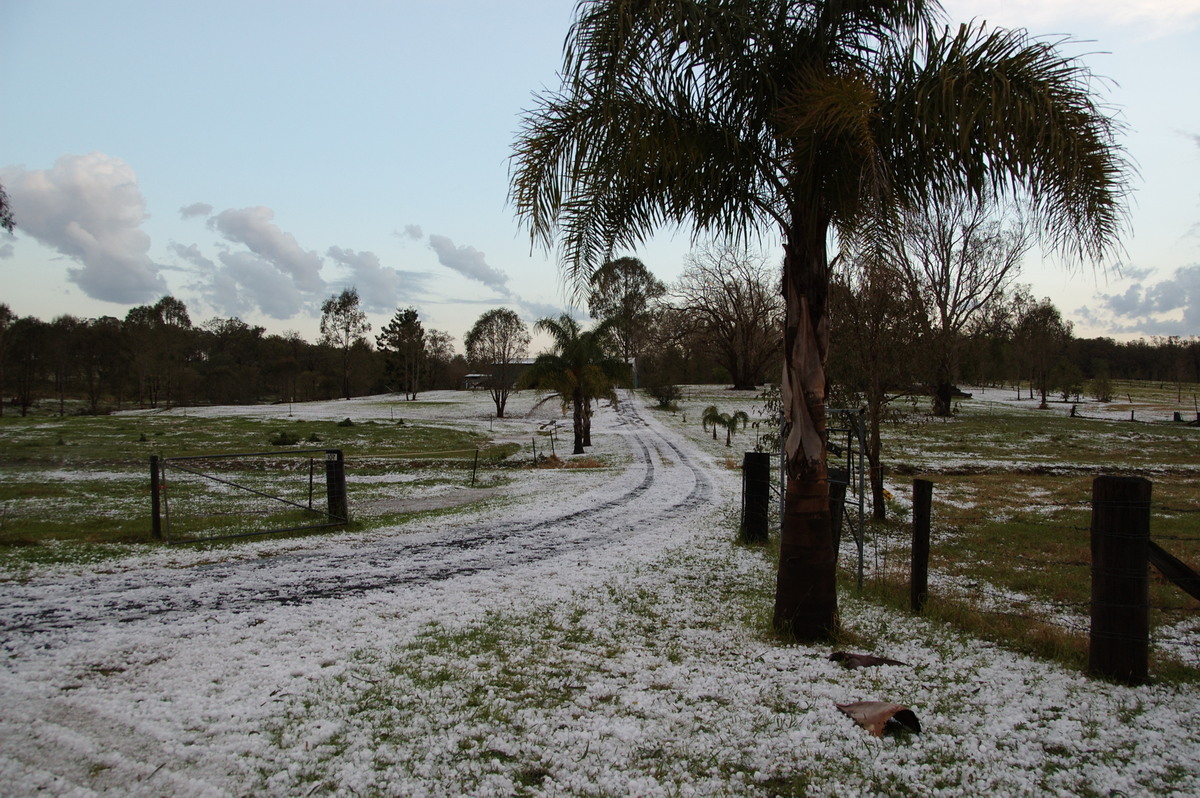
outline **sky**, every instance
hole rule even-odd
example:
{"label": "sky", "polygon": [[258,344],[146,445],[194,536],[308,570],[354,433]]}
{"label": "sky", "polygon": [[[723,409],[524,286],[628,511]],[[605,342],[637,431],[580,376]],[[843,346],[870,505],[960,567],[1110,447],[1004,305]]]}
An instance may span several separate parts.
{"label": "sky", "polygon": [[[508,201],[511,144],[536,92],[556,87],[563,42],[574,12],[574,0],[402,2],[205,2],[0,0],[0,175],[18,224],[15,236],[0,232],[0,300],[19,316],[118,316],[169,293],[185,302],[194,323],[234,316],[273,332],[295,331],[316,340],[322,300],[355,286],[376,332],[402,307],[414,306],[425,324],[461,339],[481,313],[498,306],[511,307],[529,322],[570,309],[555,254],[533,248]],[[1105,263],[1072,266],[1034,253],[1019,278],[1039,297],[1050,297],[1082,336],[1200,335],[1200,102],[1200,0],[955,0],[946,4],[947,21],[985,20],[992,25],[1025,28],[1081,58],[1098,77],[1095,88],[1124,124],[1122,142],[1135,166],[1129,221],[1119,256]],[[634,254],[668,284],[679,275],[692,242],[685,231],[663,230]]]}

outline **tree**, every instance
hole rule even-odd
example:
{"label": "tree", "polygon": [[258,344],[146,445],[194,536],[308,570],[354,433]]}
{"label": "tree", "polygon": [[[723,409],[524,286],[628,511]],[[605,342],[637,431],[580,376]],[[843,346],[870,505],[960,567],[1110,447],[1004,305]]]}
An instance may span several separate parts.
{"label": "tree", "polygon": [[45,355],[51,328],[49,324],[31,316],[14,319],[5,335],[11,378],[21,416],[27,416],[37,396],[37,386],[44,377],[47,359]]}
{"label": "tree", "polygon": [[221,404],[254,402],[261,398],[262,371],[265,360],[265,329],[259,325],[252,326],[237,318],[213,318],[202,325],[206,351],[203,389],[208,401]]}
{"label": "tree", "polygon": [[88,321],[86,331],[80,343],[80,358],[82,362],[82,370],[89,410],[93,414],[98,413],[102,393],[106,389],[112,394],[119,411],[123,399],[126,380],[129,371],[130,353],[125,344],[121,321],[110,315]]}
{"label": "tree", "polygon": [[341,294],[326,299],[322,304],[322,317],[320,322],[321,342],[332,347],[340,352],[342,368],[342,383],[344,398],[351,399],[351,355],[355,345],[365,341],[365,337],[372,327],[366,320],[366,314],[360,308],[360,300],[356,288],[344,289]]}
{"label": "tree", "polygon": [[708,246],[690,254],[673,292],[683,312],[683,318],[689,320],[703,335],[723,366],[728,370],[735,389],[753,389],[762,379],[768,363],[778,362],[783,304],[777,290],[778,274],[766,264],[765,259],[730,246]]}
{"label": "tree", "polygon": [[589,282],[588,305],[590,315],[600,321],[614,319],[612,333],[622,357],[633,366],[634,388],[638,387],[638,362],[651,340],[654,317],[653,304],[666,294],[666,286],[652,274],[638,258],[622,257],[605,263],[592,274]]}
{"label": "tree", "polygon": [[11,208],[8,196],[2,185],[0,185],[0,227],[12,234],[15,228],[15,220]]}
{"label": "tree", "polygon": [[606,321],[585,332],[569,314],[562,314],[558,319],[544,318],[536,322],[535,329],[549,334],[553,342],[553,351],[538,356],[525,377],[529,384],[556,390],[565,403],[569,402],[573,412],[573,454],[583,454],[590,442],[590,403],[604,397],[616,402],[615,385],[627,378],[628,365],[610,354],[608,339],[613,321]]}
{"label": "tree", "polygon": [[1016,338],[1018,349],[1024,353],[1029,370],[1031,387],[1040,393],[1040,409],[1048,407],[1047,398],[1057,371],[1062,365],[1072,333],[1072,324],[1063,320],[1059,311],[1047,297],[1026,309],[1017,321]]}
{"label": "tree", "polygon": [[899,242],[901,263],[911,292],[926,310],[923,316],[928,352],[932,359],[931,378],[934,415],[949,416],[960,351],[967,328],[1001,300],[1019,271],[1021,259],[1032,243],[1029,230],[1017,213],[1006,213],[989,199],[955,194],[904,213]]}
{"label": "tree", "polygon": [[581,287],[613,248],[633,248],[661,224],[691,224],[694,236],[729,236],[740,242],[775,231],[782,238],[785,314],[782,395],[788,431],[785,441],[787,483],[774,621],[777,628],[801,639],[825,638],[834,631],[837,605],[824,438],[828,338],[829,236],[957,193],[1023,195],[1048,245],[1069,254],[1098,259],[1113,249],[1122,224],[1129,169],[1115,140],[1115,125],[1094,101],[1087,67],[1024,33],[964,24],[955,32],[937,27],[939,7],[923,0],[748,2],[586,0],[581,2],[565,48],[561,89],[542,94],[525,117],[515,145],[511,199],[535,241],[559,251],[566,279]]}
{"label": "tree", "polygon": [[169,404],[177,399],[179,376],[189,356],[192,342],[192,324],[185,303],[169,295],[163,297],[153,305],[136,306],[128,311],[123,327],[137,374],[139,404],[144,405],[148,400],[150,408],[157,407],[161,398]]}
{"label": "tree", "polygon": [[713,436],[716,441],[716,433],[718,426],[726,431],[726,447],[731,446],[731,436],[740,428],[745,428],[750,422],[748,414],[740,410],[731,413],[722,413],[716,405],[710,405],[704,411],[702,417],[702,423],[706,432],[709,426],[713,428]]}
{"label": "tree", "polygon": [[531,336],[525,324],[515,312],[506,308],[498,308],[484,312],[468,332],[464,340],[468,360],[473,367],[486,370],[489,375],[488,383],[496,410],[496,418],[503,418],[508,397],[515,388],[517,380],[519,362],[527,356]]}
{"label": "tree", "polygon": [[427,337],[415,308],[410,307],[398,310],[393,318],[377,337],[376,343],[379,350],[388,354],[388,370],[394,376],[399,378],[401,387],[406,399],[415,400],[420,384],[421,375],[425,368],[427,357]]}
{"label": "tree", "polygon": [[447,387],[446,376],[455,356],[453,342],[455,338],[447,332],[431,328],[426,335],[426,371],[429,389],[443,389]]}
{"label": "tree", "polygon": [[914,358],[924,313],[917,299],[907,290],[903,271],[897,266],[890,249],[873,237],[867,240],[854,241],[839,254],[845,266],[835,274],[831,286],[829,306],[831,348],[838,354],[830,363],[831,382],[862,398],[866,406],[867,435],[866,452],[874,518],[881,521],[886,517],[883,475],[881,425],[889,403],[907,393],[914,371]]}
{"label": "tree", "polygon": [[4,371],[5,363],[7,358],[8,334],[17,318],[7,304],[0,303],[0,418],[4,415],[5,392]]}

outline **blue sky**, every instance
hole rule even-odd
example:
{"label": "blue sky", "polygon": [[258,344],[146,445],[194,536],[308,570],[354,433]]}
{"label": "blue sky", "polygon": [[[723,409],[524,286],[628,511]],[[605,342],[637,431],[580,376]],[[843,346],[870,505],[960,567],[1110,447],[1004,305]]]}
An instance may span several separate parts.
{"label": "blue sky", "polygon": [[[187,303],[194,322],[228,316],[316,339],[320,301],[350,285],[357,286],[377,331],[400,306],[415,305],[426,324],[461,338],[482,311],[505,304],[531,321],[567,307],[554,256],[533,250],[506,202],[510,150],[521,112],[540,88],[553,87],[574,0],[523,2],[217,2],[0,0],[0,181],[10,194],[18,225],[16,236],[0,236],[0,299],[20,315],[124,316],[127,309],[170,292]],[[948,2],[948,20],[978,19],[1080,41],[1063,46],[1108,80],[1099,86],[1129,128],[1123,142],[1139,167],[1122,261],[1074,270],[1031,256],[1020,278],[1056,302],[1082,335],[1200,335],[1200,52],[1200,0]],[[665,231],[636,254],[664,281],[676,278],[689,247],[688,236]]]}

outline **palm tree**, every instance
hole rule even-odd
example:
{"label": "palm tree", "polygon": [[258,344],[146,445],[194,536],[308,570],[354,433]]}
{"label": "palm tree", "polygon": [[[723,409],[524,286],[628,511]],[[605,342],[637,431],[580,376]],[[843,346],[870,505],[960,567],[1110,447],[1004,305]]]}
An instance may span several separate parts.
{"label": "palm tree", "polygon": [[711,424],[715,441],[718,426],[726,430],[726,447],[731,446],[731,435],[737,431],[739,427],[744,429],[750,422],[749,416],[743,411],[739,410],[732,413],[721,413],[718,407],[710,404],[704,411],[702,418],[702,423],[706,431]]}
{"label": "palm tree", "polygon": [[835,630],[837,604],[825,454],[828,239],[958,193],[1020,197],[1029,205],[1045,244],[1066,255],[1097,259],[1111,252],[1124,220],[1124,201],[1130,169],[1115,141],[1116,128],[1090,93],[1091,74],[1084,66],[1024,32],[965,25],[955,31],[939,27],[940,6],[925,0],[582,0],[565,46],[562,88],[539,95],[516,140],[510,197],[535,241],[560,251],[566,279],[579,288],[615,248],[634,249],[660,225],[690,223],[695,237],[719,235],[743,242],[774,232],[782,238],[785,311],[783,385],[787,483],[774,621],[777,628],[801,639],[825,638]]}
{"label": "palm tree", "polygon": [[625,379],[629,368],[624,362],[608,354],[608,336],[616,320],[604,321],[591,330],[583,331],[576,320],[566,313],[557,319],[545,318],[536,322],[535,329],[550,334],[553,341],[553,351],[539,355],[523,379],[526,384],[536,384],[557,391],[565,403],[570,402],[573,412],[574,455],[583,454],[585,446],[591,445],[590,436],[591,402],[600,398],[617,399],[614,386]]}

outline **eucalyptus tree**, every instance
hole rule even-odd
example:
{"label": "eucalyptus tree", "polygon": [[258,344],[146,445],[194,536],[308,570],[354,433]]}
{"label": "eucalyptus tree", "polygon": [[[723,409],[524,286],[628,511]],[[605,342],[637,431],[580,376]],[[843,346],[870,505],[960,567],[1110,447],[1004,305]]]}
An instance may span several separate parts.
{"label": "eucalyptus tree", "polygon": [[1115,139],[1116,128],[1092,94],[1092,76],[1086,66],[1021,30],[990,29],[979,23],[943,29],[939,5],[923,0],[726,0],[583,0],[565,44],[561,89],[541,94],[525,117],[515,145],[511,200],[534,240],[561,253],[565,277],[581,288],[615,248],[633,249],[661,225],[690,224],[694,235],[748,241],[778,234],[783,246],[784,337],[782,395],[788,431],[785,441],[787,483],[774,621],[777,628],[803,639],[825,638],[836,629],[836,590],[824,441],[830,237],[875,219],[959,193],[1024,197],[1048,247],[1093,259],[1108,255],[1122,226],[1129,168]]}
{"label": "eucalyptus tree", "polygon": [[590,404],[603,397],[616,402],[615,386],[628,378],[628,366],[623,360],[612,355],[609,341],[613,320],[601,322],[590,330],[583,330],[577,321],[568,314],[562,314],[558,319],[542,318],[535,325],[535,330],[551,335],[552,351],[539,355],[523,379],[530,384],[557,391],[565,403],[570,403],[573,415],[573,454],[583,454],[590,442]]}
{"label": "eucalyptus tree", "polygon": [[321,343],[325,344],[340,352],[342,371],[342,392],[347,400],[351,398],[351,353],[356,345],[365,342],[367,333],[371,330],[371,325],[366,319],[366,313],[360,309],[360,299],[356,288],[352,287],[326,299],[322,304],[322,316],[320,322]]}
{"label": "eucalyptus tree", "polygon": [[636,389],[639,361],[652,340],[655,317],[655,304],[668,292],[665,284],[653,275],[641,260],[633,257],[624,257],[607,261],[591,275],[588,286],[587,303],[590,315],[600,321],[614,319],[612,333],[622,357],[632,365]]}

